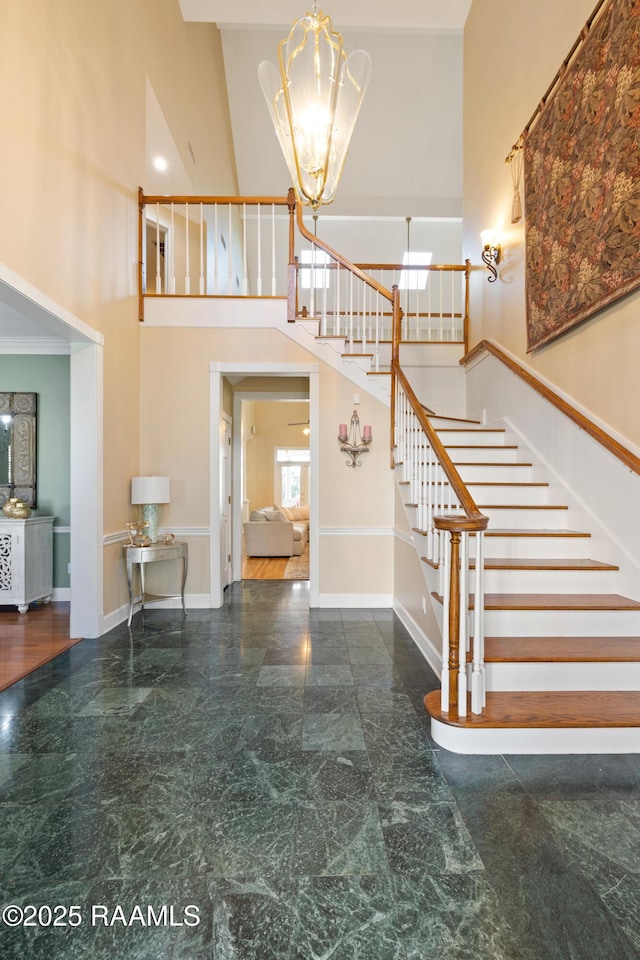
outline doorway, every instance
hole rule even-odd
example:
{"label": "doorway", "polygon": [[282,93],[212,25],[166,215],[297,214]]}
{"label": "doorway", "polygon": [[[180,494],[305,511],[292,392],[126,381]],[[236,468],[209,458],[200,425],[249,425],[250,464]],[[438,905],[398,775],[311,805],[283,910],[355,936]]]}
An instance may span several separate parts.
{"label": "doorway", "polygon": [[[212,607],[221,607],[224,597],[224,585],[219,546],[221,529],[218,505],[222,480],[218,444],[218,426],[225,404],[231,402],[233,407],[232,478],[232,556],[233,581],[242,580],[242,561],[243,511],[247,511],[244,469],[246,443],[251,443],[241,429],[243,400],[261,400],[306,399],[308,403],[309,437],[310,458],[308,487],[309,519],[309,586],[310,606],[318,606],[318,562],[319,556],[318,533],[318,467],[319,367],[318,363],[236,362],[210,363],[210,410],[211,522],[210,553],[211,601]],[[300,396],[299,390],[292,390],[294,397],[287,397],[287,391],[281,386],[274,390],[274,378],[299,378],[304,378],[306,383],[305,396]],[[269,505],[273,506],[273,455],[268,468],[271,495]],[[226,387],[233,383],[233,400],[225,399]],[[243,382],[246,378],[251,378],[251,390]]]}

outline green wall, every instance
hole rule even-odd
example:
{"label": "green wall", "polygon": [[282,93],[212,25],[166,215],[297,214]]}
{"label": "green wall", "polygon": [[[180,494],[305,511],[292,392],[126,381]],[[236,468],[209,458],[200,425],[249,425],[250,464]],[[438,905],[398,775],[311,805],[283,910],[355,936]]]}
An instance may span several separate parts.
{"label": "green wall", "polygon": [[70,359],[68,355],[0,355],[0,392],[24,391],[37,393],[37,504],[36,515],[51,515],[55,517],[53,545],[54,555],[53,587],[70,587],[68,569],[70,550],[70,536],[68,532],[55,532],[56,528],[70,526]]}

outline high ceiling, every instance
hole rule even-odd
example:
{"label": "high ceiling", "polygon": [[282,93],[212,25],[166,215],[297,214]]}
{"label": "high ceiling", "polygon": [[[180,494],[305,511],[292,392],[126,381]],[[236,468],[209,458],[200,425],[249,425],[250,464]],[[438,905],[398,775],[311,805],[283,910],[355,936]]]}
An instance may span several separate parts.
{"label": "high ceiling", "polygon": [[[369,0],[332,0],[319,4],[324,13],[331,15],[334,22],[340,29],[389,30],[408,31],[442,29],[463,29],[472,0],[397,0],[393,3],[373,3]],[[303,15],[311,6],[310,1],[306,6],[299,0],[271,0],[267,3],[261,0],[179,0],[184,20],[214,22],[221,28],[229,26],[257,27],[290,25],[293,21]]]}

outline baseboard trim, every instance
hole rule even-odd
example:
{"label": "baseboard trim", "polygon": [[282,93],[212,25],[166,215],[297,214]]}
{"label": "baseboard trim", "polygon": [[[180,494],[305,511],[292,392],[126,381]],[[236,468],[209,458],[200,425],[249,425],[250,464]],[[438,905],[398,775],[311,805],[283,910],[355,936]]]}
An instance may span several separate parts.
{"label": "baseboard trim", "polygon": [[[101,617],[101,636],[120,625],[128,620],[129,612],[129,605],[128,603]],[[185,594],[185,605],[188,613],[189,609],[211,609],[211,601],[210,594]],[[148,610],[161,609],[171,609],[182,610],[180,599],[172,598],[166,600],[152,601],[147,604]],[[134,618],[141,609],[137,604],[134,613]]]}
{"label": "baseboard trim", "polygon": [[392,595],[380,594],[347,594],[319,593],[317,606],[323,608],[393,608],[393,599]]}
{"label": "baseboard trim", "polygon": [[442,658],[440,653],[405,607],[395,598],[392,606],[394,611],[429,665],[440,680],[441,674]]}
{"label": "baseboard trim", "polygon": [[452,726],[431,718],[431,734],[436,743],[450,751],[461,754],[489,755],[506,754],[609,754],[640,753],[640,728],[558,728],[466,729]]}
{"label": "baseboard trim", "polygon": [[70,602],[71,598],[71,591],[70,587],[54,587],[52,592],[51,599],[52,602]]}

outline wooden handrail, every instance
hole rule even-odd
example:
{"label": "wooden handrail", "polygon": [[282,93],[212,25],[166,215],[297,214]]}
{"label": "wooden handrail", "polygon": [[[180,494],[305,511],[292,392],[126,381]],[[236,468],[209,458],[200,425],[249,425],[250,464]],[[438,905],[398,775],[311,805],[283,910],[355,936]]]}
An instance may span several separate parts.
{"label": "wooden handrail", "polygon": [[455,517],[455,529],[468,530],[484,530],[488,526],[489,518],[480,512],[467,488],[456,469],[439,437],[434,429],[397,361],[393,360],[392,367],[394,375],[400,383],[427,438],[448,479],[452,489],[466,517]]}
{"label": "wooden handrail", "polygon": [[490,340],[482,340],[471,349],[460,361],[464,366],[484,352],[492,354],[540,395],[576,424],[582,430],[635,473],[640,475],[640,458],[629,450],[527,370]]}
{"label": "wooden handrail", "polygon": [[[297,203],[297,225],[300,232],[309,242],[328,253],[330,257],[363,282],[375,290],[386,299],[392,302],[393,298],[392,292],[360,269],[319,238],[313,235],[304,224],[302,213],[302,205]],[[319,271],[323,267],[318,267]]]}
{"label": "wooden handrail", "polygon": [[381,263],[359,263],[354,265],[363,270],[382,270],[415,271],[423,271],[442,272],[446,271],[457,272],[465,272],[467,267],[463,264],[442,264],[416,265]]}
{"label": "wooden handrail", "polygon": [[288,206],[289,201],[288,197],[256,196],[203,196],[155,195],[142,195],[141,200],[142,204],[159,203],[164,205],[175,204],[187,204],[194,206],[200,204],[241,205],[254,205],[258,204],[283,206]]}

